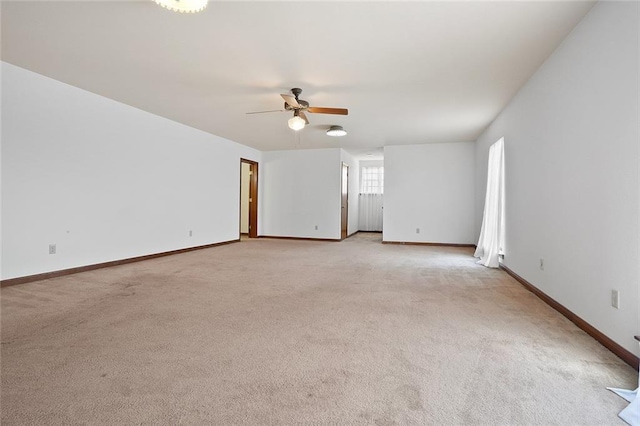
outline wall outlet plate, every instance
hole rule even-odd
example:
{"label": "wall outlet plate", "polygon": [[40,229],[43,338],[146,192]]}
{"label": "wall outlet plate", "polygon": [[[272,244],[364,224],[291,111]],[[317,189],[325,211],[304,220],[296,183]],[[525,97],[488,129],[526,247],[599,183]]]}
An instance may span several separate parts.
{"label": "wall outlet plate", "polygon": [[611,304],[613,308],[619,309],[620,303],[620,294],[618,290],[613,289],[611,292]]}
{"label": "wall outlet plate", "polygon": [[49,254],[56,254],[56,244],[50,244],[49,247]]}

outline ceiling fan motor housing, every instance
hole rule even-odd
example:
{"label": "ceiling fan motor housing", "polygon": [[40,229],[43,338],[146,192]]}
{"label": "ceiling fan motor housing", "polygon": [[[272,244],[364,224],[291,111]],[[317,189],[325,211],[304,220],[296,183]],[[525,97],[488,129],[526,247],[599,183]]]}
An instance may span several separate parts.
{"label": "ceiling fan motor housing", "polygon": [[309,107],[309,103],[307,101],[298,99],[297,100],[301,107],[299,108],[292,107],[292,106],[285,102],[284,105],[285,110],[292,111],[297,109],[298,110],[305,110]]}

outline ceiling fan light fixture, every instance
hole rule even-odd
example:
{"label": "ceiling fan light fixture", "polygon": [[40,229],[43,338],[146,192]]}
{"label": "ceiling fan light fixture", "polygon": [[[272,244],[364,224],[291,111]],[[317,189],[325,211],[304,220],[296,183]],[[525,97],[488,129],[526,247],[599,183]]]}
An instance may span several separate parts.
{"label": "ceiling fan light fixture", "polygon": [[335,125],[330,127],[330,129],[326,131],[326,135],[333,137],[339,137],[344,136],[348,133],[342,128],[344,127]]}
{"label": "ceiling fan light fixture", "polygon": [[296,114],[292,118],[288,120],[288,127],[293,130],[296,131],[303,129],[305,126],[305,120]]}
{"label": "ceiling fan light fixture", "polygon": [[164,8],[174,11],[184,13],[196,13],[202,11],[207,6],[208,0],[153,0],[158,4]]}

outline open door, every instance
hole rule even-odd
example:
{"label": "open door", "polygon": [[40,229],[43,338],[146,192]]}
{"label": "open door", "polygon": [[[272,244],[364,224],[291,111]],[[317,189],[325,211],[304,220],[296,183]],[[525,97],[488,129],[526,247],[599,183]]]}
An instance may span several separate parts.
{"label": "open door", "polygon": [[241,159],[240,166],[240,184],[241,188],[240,193],[240,234],[246,233],[249,238],[258,238],[258,232],[257,220],[258,214],[258,163],[247,159]]}
{"label": "open door", "polygon": [[341,195],[341,239],[347,238],[348,234],[348,183],[349,167],[346,163],[342,163]]}

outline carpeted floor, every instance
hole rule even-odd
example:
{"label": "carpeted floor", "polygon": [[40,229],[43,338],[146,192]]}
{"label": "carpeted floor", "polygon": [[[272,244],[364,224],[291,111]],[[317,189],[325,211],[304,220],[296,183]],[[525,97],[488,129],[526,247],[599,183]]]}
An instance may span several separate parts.
{"label": "carpeted floor", "polygon": [[604,387],[635,387],[636,372],[504,273],[475,265],[471,249],[379,244],[380,234],[359,234],[340,243],[261,239],[7,288],[1,293],[2,337],[1,382],[2,424],[235,424],[260,425],[322,424],[623,425],[616,415],[627,404]]}

